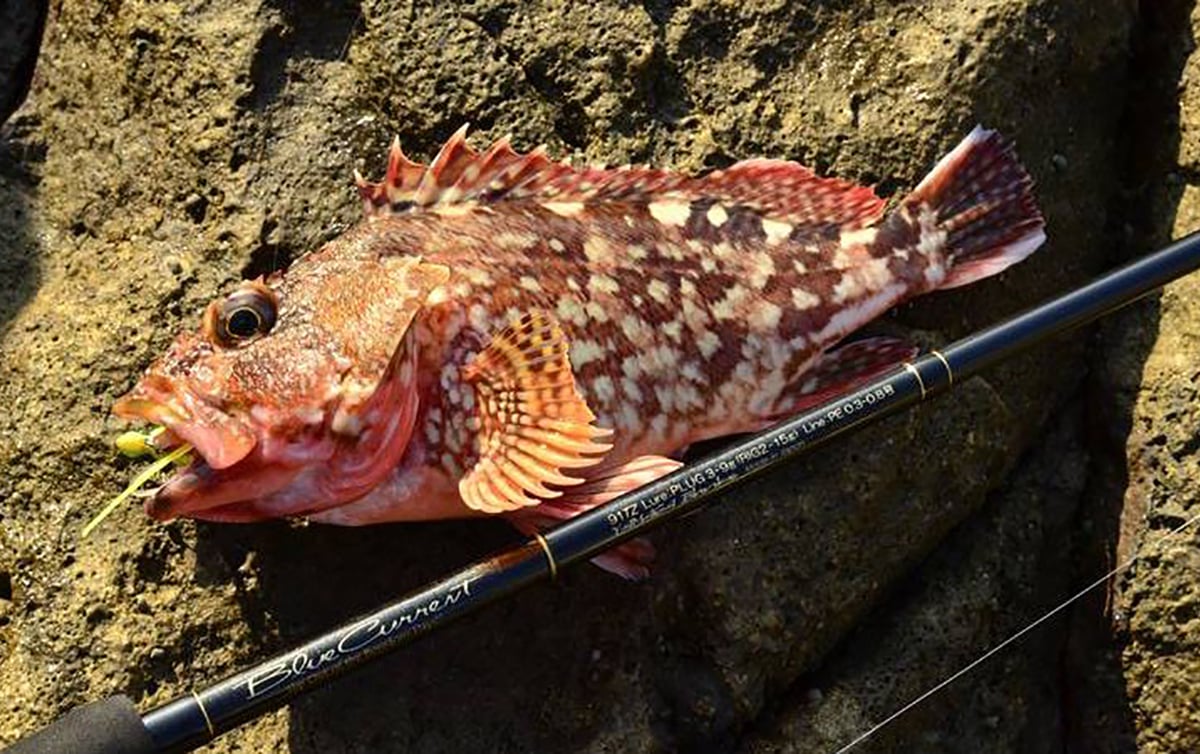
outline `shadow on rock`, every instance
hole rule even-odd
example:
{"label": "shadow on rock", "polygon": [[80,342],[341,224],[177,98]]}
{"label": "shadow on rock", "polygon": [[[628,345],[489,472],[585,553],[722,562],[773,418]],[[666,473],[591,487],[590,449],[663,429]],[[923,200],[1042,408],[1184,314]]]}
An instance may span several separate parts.
{"label": "shadow on rock", "polygon": [[25,99],[32,80],[48,9],[48,0],[0,0],[0,123],[6,121]]}
{"label": "shadow on rock", "polygon": [[[0,296],[0,338],[4,334],[10,321],[36,289],[39,278],[36,242],[29,228],[30,197],[36,182],[28,170],[28,163],[39,156],[24,140],[32,132],[34,124],[25,119],[19,119],[0,128],[0,240],[0,281],[4,281]],[[4,124],[24,101],[32,80],[49,3],[43,0],[37,2],[0,0],[0,82],[0,124]]]}
{"label": "shadow on rock", "polygon": [[36,179],[29,169],[29,163],[37,159],[36,149],[21,139],[23,124],[19,119],[4,128],[0,135],[0,282],[0,341],[6,333],[13,318],[35,293],[41,279],[38,240],[31,228],[31,199],[36,187]]}

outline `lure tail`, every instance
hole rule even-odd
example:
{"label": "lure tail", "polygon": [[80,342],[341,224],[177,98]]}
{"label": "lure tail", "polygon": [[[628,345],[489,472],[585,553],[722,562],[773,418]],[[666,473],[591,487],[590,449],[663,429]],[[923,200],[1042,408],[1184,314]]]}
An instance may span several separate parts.
{"label": "lure tail", "polygon": [[1030,255],[1045,241],[1044,222],[1032,195],[1032,180],[1018,160],[1011,144],[996,132],[976,127],[958,146],[944,157],[889,218],[887,230],[911,241],[918,253],[937,255],[945,276],[935,287],[944,289],[965,285],[1000,272]]}

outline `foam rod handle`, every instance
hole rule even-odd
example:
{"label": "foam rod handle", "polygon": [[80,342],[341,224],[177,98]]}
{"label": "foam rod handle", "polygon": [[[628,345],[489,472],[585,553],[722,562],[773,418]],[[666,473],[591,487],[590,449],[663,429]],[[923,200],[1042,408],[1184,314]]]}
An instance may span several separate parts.
{"label": "foam rod handle", "polygon": [[153,754],[160,751],[149,734],[131,700],[124,696],[116,696],[77,707],[46,727],[4,749],[3,754]]}

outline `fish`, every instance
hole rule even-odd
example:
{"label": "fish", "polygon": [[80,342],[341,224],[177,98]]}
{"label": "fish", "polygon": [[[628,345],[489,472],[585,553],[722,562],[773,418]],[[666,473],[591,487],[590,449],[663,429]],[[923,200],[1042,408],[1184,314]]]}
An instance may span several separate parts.
{"label": "fish", "polygon": [[[676,470],[685,450],[699,441],[758,430],[897,366],[917,351],[900,337],[847,337],[889,309],[922,294],[958,287],[995,275],[1032,254],[1047,238],[1028,174],[1003,136],[978,126],[892,207],[869,187],[818,175],[794,161],[751,158],[701,176],[645,167],[577,167],[550,158],[544,147],[520,154],[506,137],[479,151],[468,145],[464,125],[427,165],[408,158],[395,140],[381,182],[354,175],[365,216],[357,225],[283,269],[244,283],[208,304],[198,328],[183,332],[113,407],[115,415],[166,427],[154,441],[161,450],[191,446],[193,459],[145,500],[150,517],[244,523],[285,517],[338,525],[501,516],[525,533],[536,532]],[[629,579],[646,577],[654,554],[650,543],[635,539],[597,558],[597,564]]]}

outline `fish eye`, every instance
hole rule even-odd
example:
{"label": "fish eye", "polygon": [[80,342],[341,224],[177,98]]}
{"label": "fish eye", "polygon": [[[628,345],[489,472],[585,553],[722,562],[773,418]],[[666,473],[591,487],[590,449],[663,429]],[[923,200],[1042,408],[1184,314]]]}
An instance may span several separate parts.
{"label": "fish eye", "polygon": [[266,334],[272,329],[276,321],[277,309],[274,295],[262,285],[248,285],[231,294],[219,305],[214,328],[217,340],[225,345],[232,346]]}

